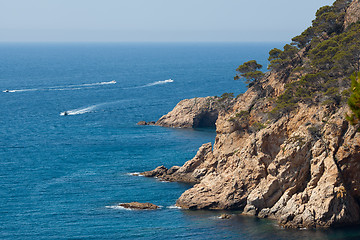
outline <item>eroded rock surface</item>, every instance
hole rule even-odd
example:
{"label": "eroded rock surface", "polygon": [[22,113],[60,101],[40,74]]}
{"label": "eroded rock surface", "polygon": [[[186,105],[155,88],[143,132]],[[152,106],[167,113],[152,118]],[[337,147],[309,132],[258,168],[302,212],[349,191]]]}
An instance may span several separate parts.
{"label": "eroded rock surface", "polygon": [[[342,107],[334,111],[324,106],[312,106],[300,105],[299,109],[290,116],[285,116],[259,130],[253,132],[249,131],[249,126],[225,127],[237,109],[220,117],[217,122],[218,133],[212,152],[208,152],[197,167],[187,170],[187,175],[203,173],[196,185],[182,194],[176,204],[182,208],[195,209],[243,209],[245,214],[276,219],[282,225],[286,227],[327,227],[358,223],[360,215],[359,208],[360,197],[359,193],[360,181],[360,133],[356,131],[356,126],[350,126],[344,118],[347,108]],[[184,164],[189,167],[192,160]],[[249,118],[255,117],[250,114]]]}
{"label": "eroded rock surface", "polygon": [[[277,220],[280,225],[293,228],[341,226],[360,223],[360,125],[351,126],[344,118],[350,111],[346,103],[327,103],[321,100],[324,96],[314,98],[311,104],[304,102],[298,104],[295,110],[272,115],[268,114],[274,109],[274,100],[284,92],[286,84],[301,79],[301,75],[289,77],[292,69],[306,65],[306,49],[302,49],[287,67],[276,71],[271,71],[228,106],[219,111],[216,126],[217,135],[213,147],[209,143],[202,146],[195,157],[182,166],[168,169],[161,167],[143,174],[149,176],[155,176],[165,180],[198,183],[183,193],[176,203],[179,207],[187,209],[241,209],[244,214]],[[177,110],[163,118],[164,126],[196,126],[192,111],[199,112],[194,100],[181,101]],[[360,0],[354,0],[345,13],[345,26],[360,19]]]}
{"label": "eroded rock surface", "polygon": [[135,202],[131,202],[129,203],[123,203],[119,204],[119,206],[130,209],[145,210],[154,210],[159,208],[160,207],[156,205],[151,203],[145,203]]}
{"label": "eroded rock surface", "polygon": [[175,205],[187,209],[214,209],[243,210],[244,214],[265,218],[276,219],[280,225],[293,228],[304,227],[328,227],[359,223],[360,215],[359,205],[360,201],[360,134],[357,130],[360,126],[350,126],[344,116],[349,110],[346,105],[338,106],[318,104],[309,105],[299,104],[297,110],[274,119],[266,121],[265,111],[269,109],[271,99],[282,91],[283,81],[278,73],[271,73],[257,86],[252,87],[235,102],[231,108],[220,113],[216,123],[217,135],[213,146],[209,143],[202,146],[194,158],[187,162],[183,166],[170,168],[160,167],[153,171],[142,173],[146,176],[155,176],[168,181],[180,181],[198,183],[183,193]]}
{"label": "eroded rock surface", "polygon": [[353,1],[352,1],[349,7],[346,12],[345,17],[345,22],[344,24],[346,29],[351,23],[353,23],[358,22],[360,19],[360,0],[355,0]]}
{"label": "eroded rock surface", "polygon": [[[208,160],[212,158],[212,147],[210,142],[201,146],[194,158],[187,162],[182,166],[174,166],[169,169],[163,166],[158,167],[154,170],[141,173],[140,174],[146,177],[155,177],[165,181],[173,181],[191,183],[199,183],[200,181],[206,174],[209,170],[209,163],[212,162]],[[207,160],[205,163],[205,159]]]}
{"label": "eroded rock surface", "polygon": [[140,125],[154,125],[166,127],[181,128],[215,128],[215,124],[218,117],[219,112],[225,110],[230,106],[233,101],[231,98],[207,97],[198,98],[186,99],[181,101],[176,105],[172,111],[167,114],[163,116],[156,122],[151,122],[141,121],[136,124]]}

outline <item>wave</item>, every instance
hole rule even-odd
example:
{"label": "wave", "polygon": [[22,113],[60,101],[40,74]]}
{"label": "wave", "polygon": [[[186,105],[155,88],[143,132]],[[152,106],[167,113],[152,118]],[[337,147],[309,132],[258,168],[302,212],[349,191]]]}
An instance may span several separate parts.
{"label": "wave", "polygon": [[171,205],[171,206],[166,207],[169,209],[182,209],[182,208],[175,205]]}
{"label": "wave", "polygon": [[105,208],[113,209],[120,210],[132,211],[133,209],[123,207],[119,205],[115,205],[113,206],[105,206]]}
{"label": "wave", "polygon": [[141,172],[134,172],[132,173],[128,173],[125,175],[134,176],[138,176],[142,177],[144,176],[139,173]]}
{"label": "wave", "polygon": [[114,80],[111,81],[105,82],[101,82],[84,84],[74,85],[58,86],[42,88],[32,89],[21,89],[7,90],[3,90],[4,93],[27,92],[30,91],[55,91],[74,90],[79,90],[84,89],[91,88],[91,86],[95,86],[106,85],[114,84],[118,83]]}
{"label": "wave", "polygon": [[[127,208],[120,206],[121,203],[117,205],[107,206],[104,207],[106,208],[120,210],[132,211],[137,210],[150,210],[148,209],[135,209]],[[160,205],[158,206],[160,209],[164,207]]]}

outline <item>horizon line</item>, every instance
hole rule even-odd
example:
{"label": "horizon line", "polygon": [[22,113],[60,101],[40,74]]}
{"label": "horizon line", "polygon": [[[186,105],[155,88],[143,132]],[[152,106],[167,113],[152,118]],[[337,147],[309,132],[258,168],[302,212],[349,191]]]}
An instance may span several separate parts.
{"label": "horizon line", "polygon": [[9,44],[14,43],[12,44],[23,43],[21,44],[28,43],[37,43],[35,44],[42,43],[285,43],[289,41],[1,41],[0,39],[0,44]]}

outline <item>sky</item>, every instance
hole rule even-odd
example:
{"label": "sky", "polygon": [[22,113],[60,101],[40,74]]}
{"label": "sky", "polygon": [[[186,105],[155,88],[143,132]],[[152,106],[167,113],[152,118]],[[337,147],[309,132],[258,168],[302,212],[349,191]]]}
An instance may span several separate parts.
{"label": "sky", "polygon": [[309,26],[314,18],[316,10],[323,5],[331,5],[334,0],[212,0],[0,0],[0,42],[205,42],[254,42],[288,41],[293,37],[299,34]]}

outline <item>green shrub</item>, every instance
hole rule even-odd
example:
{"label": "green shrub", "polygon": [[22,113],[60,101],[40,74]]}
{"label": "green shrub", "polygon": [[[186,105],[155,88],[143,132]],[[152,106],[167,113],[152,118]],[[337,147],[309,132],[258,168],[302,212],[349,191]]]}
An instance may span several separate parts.
{"label": "green shrub", "polygon": [[348,104],[352,112],[351,115],[346,115],[346,119],[353,125],[357,124],[359,122],[360,118],[360,72],[356,73],[354,73],[351,77],[351,89],[350,87],[351,94],[348,100]]}

